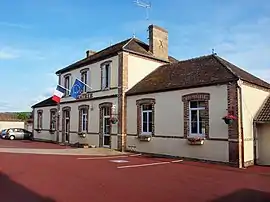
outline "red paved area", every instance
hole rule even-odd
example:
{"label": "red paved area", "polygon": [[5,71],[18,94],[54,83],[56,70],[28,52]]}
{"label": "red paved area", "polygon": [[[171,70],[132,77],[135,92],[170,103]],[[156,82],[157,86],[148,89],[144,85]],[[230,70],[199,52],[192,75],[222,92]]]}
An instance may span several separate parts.
{"label": "red paved area", "polygon": [[60,149],[71,148],[66,146],[61,146],[57,144],[49,143],[39,142],[27,140],[16,140],[10,141],[12,140],[6,140],[0,139],[0,148],[26,148],[43,149]]}
{"label": "red paved area", "polygon": [[146,167],[128,168],[119,169],[118,166],[150,163],[163,162],[168,162],[168,159],[155,159],[143,157],[135,157],[120,158],[118,159],[130,161],[126,163],[115,163],[108,161],[112,159],[86,160],[79,160],[73,156],[60,156],[17,154],[8,154],[0,153],[0,166],[1,170],[0,181],[0,201],[7,202],[16,202],[20,201],[33,202],[45,201],[50,202],[103,202],[107,201],[114,202],[120,202],[124,201],[133,202],[143,201],[154,202],[187,202],[210,201],[214,202],[249,201],[255,202],[270,201],[270,168],[255,167],[252,169],[241,170],[224,166],[193,162],[185,162],[160,165]]}

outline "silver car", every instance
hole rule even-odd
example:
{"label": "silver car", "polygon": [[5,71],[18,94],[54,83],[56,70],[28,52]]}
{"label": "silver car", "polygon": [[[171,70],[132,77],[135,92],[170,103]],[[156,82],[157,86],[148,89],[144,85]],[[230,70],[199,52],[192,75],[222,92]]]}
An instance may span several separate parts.
{"label": "silver car", "polygon": [[5,139],[11,139],[9,140],[20,139],[30,139],[32,138],[32,134],[31,132],[21,128],[10,128],[6,130]]}

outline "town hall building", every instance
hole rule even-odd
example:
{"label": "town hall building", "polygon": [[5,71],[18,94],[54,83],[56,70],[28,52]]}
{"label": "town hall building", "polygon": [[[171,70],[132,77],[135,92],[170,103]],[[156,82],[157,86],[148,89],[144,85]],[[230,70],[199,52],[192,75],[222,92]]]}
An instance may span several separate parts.
{"label": "town hall building", "polygon": [[179,61],[168,55],[168,32],[164,29],[155,25],[149,25],[149,45],[135,38],[131,38],[110,46],[98,52],[87,51],[85,58],[56,72],[59,78],[59,84],[69,90],[77,77],[87,84],[82,95],[76,100],[69,95],[68,90],[59,105],[50,98],[33,105],[34,123],[34,139],[74,145],[86,145],[116,149],[123,151],[130,150],[143,153],[164,155],[221,162],[243,167],[255,164],[270,164],[270,133],[270,84],[250,74],[220,57],[215,54]]}

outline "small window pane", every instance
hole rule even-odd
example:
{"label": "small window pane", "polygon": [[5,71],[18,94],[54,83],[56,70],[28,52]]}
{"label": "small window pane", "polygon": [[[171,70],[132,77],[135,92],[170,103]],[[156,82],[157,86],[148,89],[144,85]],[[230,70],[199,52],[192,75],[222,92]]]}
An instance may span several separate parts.
{"label": "small window pane", "polygon": [[147,113],[149,114],[149,122],[152,123],[152,111]]}
{"label": "small window pane", "polygon": [[191,122],[191,133],[193,134],[197,134],[198,133],[197,126],[197,122]]}
{"label": "small window pane", "polygon": [[152,122],[149,122],[148,125],[148,129],[149,131],[147,132],[152,132]]}
{"label": "small window pane", "polygon": [[198,106],[198,102],[196,101],[191,101],[190,104],[190,108],[197,108]]}
{"label": "small window pane", "polygon": [[143,121],[144,123],[147,122],[147,113],[145,112],[143,112]]}
{"label": "small window pane", "polygon": [[203,120],[204,110],[199,110],[199,121],[201,122]]}
{"label": "small window pane", "polygon": [[147,129],[147,122],[144,122],[143,125],[143,132],[148,132]]}
{"label": "small window pane", "polygon": [[152,105],[148,104],[144,105],[142,107],[143,110],[152,110]]}
{"label": "small window pane", "polygon": [[205,107],[204,101],[199,101],[198,103],[198,107]]}
{"label": "small window pane", "polygon": [[192,110],[191,113],[191,121],[197,121],[197,110]]}
{"label": "small window pane", "polygon": [[202,134],[202,130],[203,122],[199,122],[199,134]]}

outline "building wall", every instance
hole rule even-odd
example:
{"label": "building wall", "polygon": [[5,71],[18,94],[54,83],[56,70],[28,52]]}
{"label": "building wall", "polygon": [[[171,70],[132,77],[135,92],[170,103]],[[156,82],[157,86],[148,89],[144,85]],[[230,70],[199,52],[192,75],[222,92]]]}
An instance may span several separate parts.
{"label": "building wall", "polygon": [[[137,151],[151,153],[164,154],[169,155],[195,158],[219,161],[228,162],[228,127],[221,118],[227,113],[227,85],[219,85],[221,86],[216,86],[197,88],[175,91],[171,91],[160,93],[149,94],[134,96],[129,96],[127,99],[127,132],[128,136],[127,141],[127,148],[131,147],[135,147]],[[182,100],[182,96],[191,93],[210,93],[209,108],[209,138],[211,139],[205,141],[204,145],[198,146],[192,146],[187,144],[187,140],[183,138],[184,136],[184,108]],[[153,137],[150,142],[141,142],[136,138],[137,128],[137,111],[136,100],[141,99],[142,98],[154,98],[156,103],[155,106],[155,136],[161,136],[159,137]]]}
{"label": "building wall", "polygon": [[24,122],[16,121],[0,121],[0,130],[6,129],[9,128],[25,128],[25,126]]}
{"label": "building wall", "polygon": [[244,161],[250,161],[254,160],[254,147],[253,124],[254,118],[258,112],[265,100],[268,96],[269,92],[256,88],[246,84],[241,85],[242,93],[242,110],[243,124],[244,144]]}
{"label": "building wall", "polygon": [[[93,91],[93,97],[107,96],[108,95],[116,94],[118,91],[117,86],[118,88],[118,56],[115,56],[108,58],[92,64],[76,69],[63,74],[60,76],[61,82],[60,82],[63,87],[64,85],[64,79],[65,75],[70,74],[71,74],[71,87],[76,78],[81,79],[81,74],[80,72],[82,69],[89,68],[89,73],[87,86],[88,84],[91,88],[90,90],[88,87],[87,91]],[[101,91],[101,64],[107,61],[112,61],[111,71],[110,86],[113,89],[109,90]],[[61,102],[69,101],[74,100],[73,98],[69,97],[62,97]]]}
{"label": "building wall", "polygon": [[[100,113],[99,104],[103,103],[104,102],[109,102],[113,103],[116,107],[116,111],[117,109],[117,97],[115,98],[111,98],[81,102],[76,102],[64,104],[61,105],[60,110],[61,111],[60,118],[60,125],[59,127],[61,131],[62,129],[62,119],[63,113],[62,111],[63,107],[67,107],[67,106],[71,107],[70,116],[70,143],[73,144],[77,143],[84,144],[99,146],[99,139],[100,117]],[[79,126],[79,112],[78,107],[81,105],[89,105],[90,107],[89,111],[88,126],[88,134],[86,134],[86,138],[82,138],[78,136]],[[117,141],[116,137],[117,131],[117,124],[112,124],[111,132],[112,134],[112,148],[117,148]],[[60,131],[60,140],[62,140],[62,134]]]}
{"label": "building wall", "polygon": [[137,56],[133,55],[134,54],[129,54],[128,57],[128,89],[132,88],[135,84],[141,80],[150,73],[158,67],[164,64],[164,63],[147,59]]}
{"label": "building wall", "polygon": [[[34,132],[33,134],[35,139],[49,141],[56,141],[56,133],[52,134],[49,132],[50,128],[50,109],[57,108],[56,106],[48,106],[50,107],[35,108],[34,111],[34,121],[33,125],[34,129]],[[43,110],[42,117],[42,128],[40,132],[37,132],[35,129],[37,129],[37,111],[39,110]]]}
{"label": "building wall", "polygon": [[264,123],[266,124],[258,124],[257,126],[257,130],[259,138],[258,145],[258,151],[259,155],[258,160],[258,164],[263,165],[270,165],[270,145],[269,147],[270,141],[270,124],[268,123]]}

